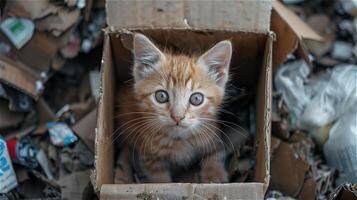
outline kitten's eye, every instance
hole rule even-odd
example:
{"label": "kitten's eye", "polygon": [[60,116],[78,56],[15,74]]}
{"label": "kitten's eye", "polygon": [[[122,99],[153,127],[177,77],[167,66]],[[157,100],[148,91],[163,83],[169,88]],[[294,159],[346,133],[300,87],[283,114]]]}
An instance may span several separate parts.
{"label": "kitten's eye", "polygon": [[159,90],[155,92],[155,98],[158,103],[164,103],[168,102],[169,98],[169,96],[167,92],[163,90]]}
{"label": "kitten's eye", "polygon": [[192,105],[197,106],[201,105],[203,103],[204,97],[202,93],[201,93],[195,92],[197,93],[194,93],[190,96],[190,100],[189,100]]}

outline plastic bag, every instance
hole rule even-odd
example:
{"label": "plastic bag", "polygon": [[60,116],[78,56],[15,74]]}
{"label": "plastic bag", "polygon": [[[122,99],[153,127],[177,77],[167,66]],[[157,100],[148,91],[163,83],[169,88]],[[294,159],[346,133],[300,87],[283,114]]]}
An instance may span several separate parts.
{"label": "plastic bag", "polygon": [[307,130],[312,130],[323,126],[335,121],[347,112],[356,111],[357,113],[357,65],[343,65],[337,66],[332,70],[325,73],[319,76],[314,80],[308,78],[310,71],[305,61],[300,60],[290,63],[289,63],[279,69],[275,77],[275,85],[279,93],[281,93],[284,101],[286,104],[291,114],[291,123],[293,128],[299,128]]}
{"label": "plastic bag", "polygon": [[[336,66],[331,72],[329,76],[328,81],[324,80],[320,80],[320,82],[324,82],[324,84],[320,84],[319,88],[315,90],[315,95],[313,95],[311,101],[307,103],[301,116],[300,123],[302,127],[313,128],[321,127],[338,119],[343,115],[349,112],[357,112],[357,66],[353,65],[345,65],[341,66]],[[327,79],[326,75],[324,78]]]}
{"label": "plastic bag", "polygon": [[329,138],[324,146],[324,154],[327,161],[329,165],[334,167],[338,169],[340,173],[340,177],[336,180],[338,185],[347,182],[353,183],[357,183],[357,112],[352,112],[343,115],[333,126],[330,130],[329,134]]}
{"label": "plastic bag", "polygon": [[280,67],[275,76],[275,86],[278,92],[280,93],[290,112],[290,116],[291,122],[293,128],[297,126],[299,119],[303,111],[305,106],[310,102],[310,96],[306,93],[306,89],[304,84],[307,79],[308,75],[310,74],[310,70],[308,66],[304,60],[298,60]]}

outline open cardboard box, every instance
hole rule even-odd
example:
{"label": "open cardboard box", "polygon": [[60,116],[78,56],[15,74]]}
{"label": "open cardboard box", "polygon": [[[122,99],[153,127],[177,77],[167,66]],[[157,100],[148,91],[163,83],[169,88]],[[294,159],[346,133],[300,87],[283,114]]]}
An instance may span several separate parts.
{"label": "open cardboard box", "polygon": [[[107,1],[107,21],[109,26],[106,30],[102,64],[101,96],[98,111],[98,116],[95,143],[95,169],[92,175],[92,182],[101,199],[137,199],[145,196],[156,199],[263,199],[269,182],[270,125],[271,121],[272,59],[273,34],[269,30],[271,6],[271,1],[235,1],[230,2],[198,1],[168,1]],[[256,121],[256,131],[255,136],[256,150],[254,182],[244,183],[209,184],[176,183],[164,184],[113,184],[114,178],[114,148],[112,144],[114,125],[114,100],[119,87],[130,78],[132,62],[132,37],[134,32],[140,32],[146,35],[161,47],[165,45],[181,51],[205,50],[221,40],[228,39],[232,41],[234,50],[231,65],[231,69],[237,76],[231,77],[232,81],[238,82],[240,87],[255,91]]]}

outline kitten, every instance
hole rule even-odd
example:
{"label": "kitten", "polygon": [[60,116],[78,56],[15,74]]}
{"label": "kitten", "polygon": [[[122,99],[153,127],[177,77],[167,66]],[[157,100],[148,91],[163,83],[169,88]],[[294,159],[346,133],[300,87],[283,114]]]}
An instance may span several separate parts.
{"label": "kitten", "polygon": [[200,176],[202,182],[227,182],[228,178],[224,166],[224,159],[221,153],[223,149],[221,144],[220,133],[216,123],[217,111],[223,99],[228,75],[232,51],[231,41],[221,41],[201,56],[190,56],[160,51],[148,38],[141,34],[135,34],[133,47],[134,59],[133,73],[134,79],[133,88],[126,88],[120,92],[118,99],[120,106],[117,117],[120,131],[121,140],[136,151],[135,158],[145,176],[145,182],[172,182],[171,172],[173,168],[187,167],[196,160],[201,160],[201,169]]}

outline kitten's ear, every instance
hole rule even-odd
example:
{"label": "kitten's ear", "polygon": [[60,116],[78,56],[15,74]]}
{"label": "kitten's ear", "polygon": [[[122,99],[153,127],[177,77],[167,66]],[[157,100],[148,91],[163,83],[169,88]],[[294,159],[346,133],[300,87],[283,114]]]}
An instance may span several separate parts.
{"label": "kitten's ear", "polygon": [[198,65],[205,67],[209,74],[216,82],[219,86],[224,87],[228,79],[228,75],[229,69],[232,53],[232,45],[230,41],[226,40],[218,43],[213,47],[202,55],[198,60]]}
{"label": "kitten's ear", "polygon": [[143,78],[147,75],[153,72],[158,65],[158,63],[159,63],[165,60],[165,56],[164,55],[148,38],[142,34],[135,34],[134,37],[133,47],[134,59],[134,67],[133,72],[135,80],[139,80]]}

